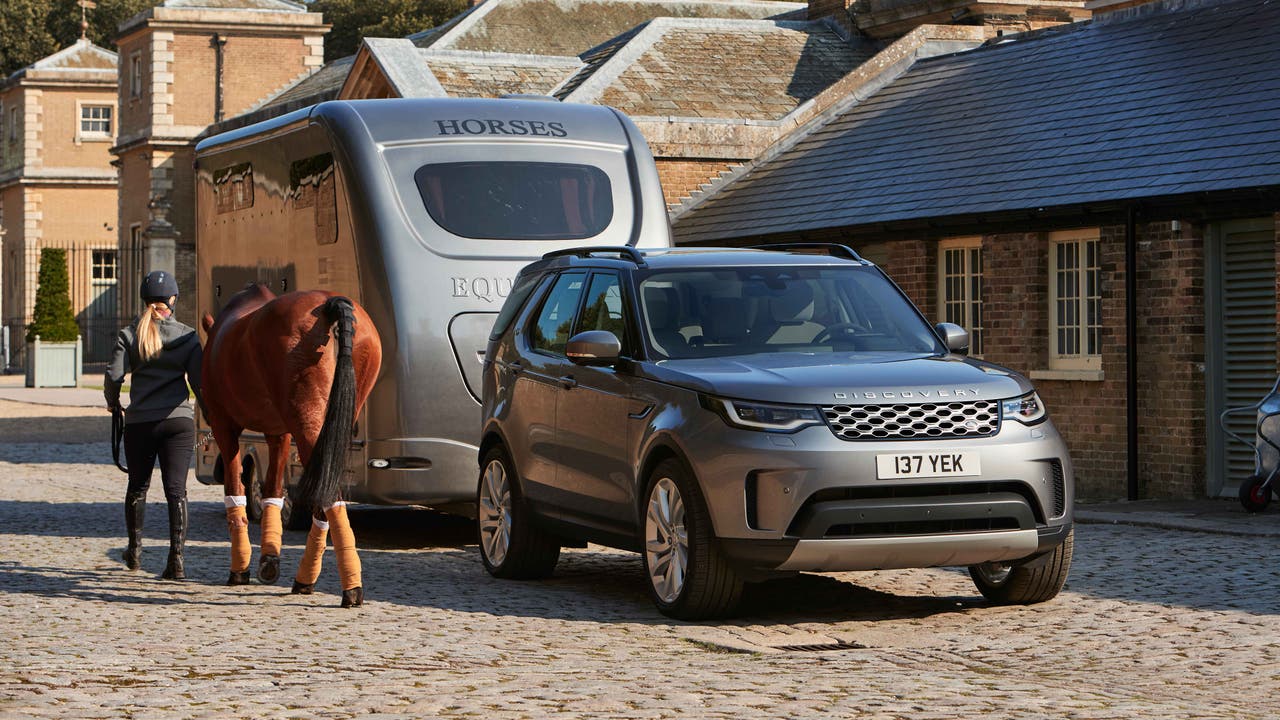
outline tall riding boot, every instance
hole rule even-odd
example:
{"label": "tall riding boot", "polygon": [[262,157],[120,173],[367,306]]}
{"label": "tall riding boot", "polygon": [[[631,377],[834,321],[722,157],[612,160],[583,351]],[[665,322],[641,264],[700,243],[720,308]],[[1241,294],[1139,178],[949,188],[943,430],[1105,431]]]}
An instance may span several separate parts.
{"label": "tall riding boot", "polygon": [[162,575],[162,579],[177,580],[185,580],[184,563],[184,549],[188,520],[187,501],[185,497],[178,500],[169,502],[170,547],[166,567]]}
{"label": "tall riding boot", "polygon": [[139,569],[146,500],[145,494],[127,494],[125,500],[125,515],[128,543],[127,547],[123,553],[123,559],[128,569],[133,570]]}

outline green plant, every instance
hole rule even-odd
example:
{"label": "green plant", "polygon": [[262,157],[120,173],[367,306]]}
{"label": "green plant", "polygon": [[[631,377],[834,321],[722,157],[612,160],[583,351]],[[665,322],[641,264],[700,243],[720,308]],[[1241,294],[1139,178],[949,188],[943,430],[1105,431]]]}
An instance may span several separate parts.
{"label": "green plant", "polygon": [[75,341],[80,334],[70,302],[66,250],[46,248],[41,250],[38,285],[33,320],[27,330],[26,339],[30,343],[38,336],[43,342],[64,342]]}

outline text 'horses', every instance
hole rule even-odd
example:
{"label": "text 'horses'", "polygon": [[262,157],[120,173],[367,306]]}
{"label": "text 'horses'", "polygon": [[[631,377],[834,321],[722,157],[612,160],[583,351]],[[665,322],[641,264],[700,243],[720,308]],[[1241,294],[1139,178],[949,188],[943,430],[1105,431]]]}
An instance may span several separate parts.
{"label": "text 'horses'", "polygon": [[295,497],[295,512],[314,512],[313,522],[292,592],[311,594],[319,575],[327,538],[331,533],[342,587],[342,607],[362,605],[363,595],[360,565],[353,534],[339,491],[355,422],[376,379],[381,361],[381,341],[367,313],[350,299],[321,291],[299,291],[277,297],[263,285],[251,285],[232,297],[215,319],[206,313],[201,323],[208,336],[203,359],[204,404],[207,416],[222,459],[227,519],[232,543],[230,585],[247,584],[251,553],[239,437],[247,428],[264,434],[270,451],[267,472],[262,481],[263,508],[259,579],[272,584],[279,576],[285,465],[292,437],[304,469]]}

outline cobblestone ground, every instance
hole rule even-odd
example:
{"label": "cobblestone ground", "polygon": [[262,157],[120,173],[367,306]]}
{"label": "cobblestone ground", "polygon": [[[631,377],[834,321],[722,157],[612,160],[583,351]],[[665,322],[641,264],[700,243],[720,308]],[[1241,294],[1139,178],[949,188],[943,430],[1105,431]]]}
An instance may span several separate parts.
{"label": "cobblestone ground", "polygon": [[[1272,692],[1280,665],[1280,578],[1272,547],[1258,539],[1117,525],[1078,525],[1075,563],[1067,590],[1055,601],[1034,607],[988,607],[960,571],[937,570],[806,576],[769,583],[751,592],[741,618],[725,623],[680,624],[657,615],[644,593],[638,556],[597,548],[567,550],[553,579],[524,583],[492,580],[484,573],[467,523],[423,510],[354,510],[369,600],[363,609],[340,610],[331,554],[316,596],[290,596],[287,585],[305,536],[286,532],[285,579],[277,586],[224,587],[228,554],[220,491],[193,483],[187,583],[160,582],[167,530],[158,476],[152,490],[142,571],[130,573],[121,566],[123,477],[111,464],[107,443],[65,444],[50,441],[107,437],[107,419],[101,411],[39,409],[0,401],[0,623],[8,630],[0,648],[0,718],[136,718],[663,717],[1058,718],[1272,718],[1280,716],[1280,693]],[[840,650],[806,651],[788,647],[837,643]]]}

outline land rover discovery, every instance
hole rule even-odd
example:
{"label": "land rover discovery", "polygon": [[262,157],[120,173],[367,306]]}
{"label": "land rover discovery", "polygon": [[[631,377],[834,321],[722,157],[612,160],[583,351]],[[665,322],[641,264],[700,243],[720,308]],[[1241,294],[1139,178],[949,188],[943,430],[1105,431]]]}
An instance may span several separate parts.
{"label": "land rover discovery", "polygon": [[538,578],[552,573],[562,546],[593,542],[642,553],[650,593],[662,613],[686,620],[731,613],[746,583],[796,571],[835,571],[966,565],[979,591],[995,603],[1036,603],[1055,597],[1067,577],[1072,553],[1072,466],[1066,448],[1029,380],[1010,370],[966,356],[969,334],[954,324],[931,325],[883,270],[845,246],[793,245],[758,249],[680,249],[586,248],[551,253],[522,271],[492,330],[483,365],[483,427],[477,496],[480,554],[489,573],[502,578]]}

